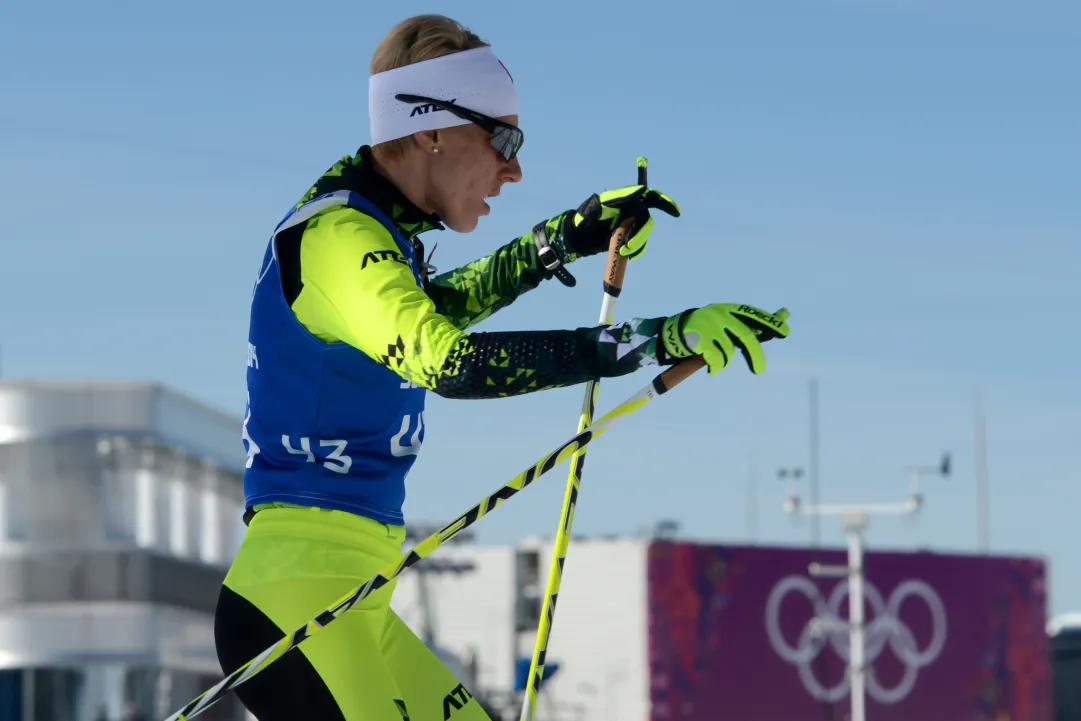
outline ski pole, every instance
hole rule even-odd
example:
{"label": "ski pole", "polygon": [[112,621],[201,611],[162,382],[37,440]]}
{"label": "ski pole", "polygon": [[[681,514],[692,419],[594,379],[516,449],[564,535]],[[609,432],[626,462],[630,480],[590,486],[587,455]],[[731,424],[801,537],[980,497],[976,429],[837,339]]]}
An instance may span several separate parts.
{"label": "ski pole", "polygon": [[419,543],[393,563],[344,596],[318,615],[227,676],[171,716],[165,721],[186,721],[196,717],[245,682],[338,618],[355,605],[385,585],[468,527],[610,429],[619,421],[632,414],[653,399],[669,391],[705,365],[702,356],[692,356],[659,373],[645,386],[588,427],[575,435],[454,520]]}
{"label": "ski pole", "polygon": [[[520,721],[533,721],[544,670],[544,664],[567,552],[587,449],[583,447],[578,449],[572,457],[549,571],[547,584],[538,621],[538,630],[525,689]],[[627,258],[619,252],[628,239],[634,220],[630,219],[621,224],[612,234],[604,277],[602,301],[599,324],[612,324],[616,300],[622,289]],[[579,433],[592,424],[600,381],[590,380],[586,386],[578,428]],[[647,159],[640,156],[637,160],[637,183],[643,186],[647,185]]]}

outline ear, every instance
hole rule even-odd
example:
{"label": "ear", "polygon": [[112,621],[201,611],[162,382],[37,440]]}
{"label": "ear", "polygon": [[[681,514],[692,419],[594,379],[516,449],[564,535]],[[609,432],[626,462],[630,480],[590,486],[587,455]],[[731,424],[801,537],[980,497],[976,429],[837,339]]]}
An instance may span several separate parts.
{"label": "ear", "polygon": [[439,140],[439,130],[426,130],[413,133],[412,137],[422,152],[426,154],[430,154],[434,148],[438,146]]}

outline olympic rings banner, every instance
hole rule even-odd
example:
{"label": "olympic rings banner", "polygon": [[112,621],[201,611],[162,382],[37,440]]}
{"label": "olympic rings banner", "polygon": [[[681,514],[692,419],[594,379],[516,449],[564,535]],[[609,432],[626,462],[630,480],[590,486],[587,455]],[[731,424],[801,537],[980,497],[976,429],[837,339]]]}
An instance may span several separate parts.
{"label": "olympic rings banner", "polygon": [[[848,622],[848,579],[810,577],[809,563],[846,565],[845,551],[652,542],[648,552],[648,587],[651,721],[846,721],[849,713],[848,632],[827,625]],[[872,721],[1053,721],[1050,645],[1046,633],[1046,568],[1042,558],[871,552],[865,554],[865,660],[873,668],[866,681],[867,716]],[[817,631],[810,621],[817,616],[828,628]]]}

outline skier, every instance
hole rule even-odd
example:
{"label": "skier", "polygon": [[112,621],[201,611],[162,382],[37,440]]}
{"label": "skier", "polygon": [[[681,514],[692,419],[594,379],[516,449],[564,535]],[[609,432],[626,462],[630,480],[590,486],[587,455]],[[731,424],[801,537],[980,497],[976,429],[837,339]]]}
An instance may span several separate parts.
{"label": "skier", "polygon": [[[224,672],[231,673],[400,556],[404,537],[404,482],[424,439],[424,399],[428,390],[446,398],[495,398],[578,384],[702,354],[712,375],[742,354],[755,374],[765,370],[761,341],[788,336],[788,324],[766,312],[743,304],[716,304],[666,316],[570,330],[476,332],[469,329],[552,277],[572,283],[566,264],[608,250],[610,234],[624,219],[636,219],[623,255],[640,257],[653,229],[652,209],[678,217],[678,205],[661,191],[636,185],[591,196],[578,207],[548,218],[480,260],[439,275],[426,261],[419,234],[439,228],[471,233],[490,210],[486,200],[523,177],[517,154],[523,144],[514,79],[487,43],[449,17],[425,15],[406,19],[391,30],[374,52],[369,83],[370,144],[337,162],[315,182],[276,228],[267,247],[252,297],[247,372],[248,400],[244,421],[246,533],[220,590],[215,623],[216,650]],[[331,630],[314,636],[236,690],[241,700],[260,721],[331,720],[475,721],[489,718],[470,693],[389,607],[394,584],[388,584],[338,619]]]}

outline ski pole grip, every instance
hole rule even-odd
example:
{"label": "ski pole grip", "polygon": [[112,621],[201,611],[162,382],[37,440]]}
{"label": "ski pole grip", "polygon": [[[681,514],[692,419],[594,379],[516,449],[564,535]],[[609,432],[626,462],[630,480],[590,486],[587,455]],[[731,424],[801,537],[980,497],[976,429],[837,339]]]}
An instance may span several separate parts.
{"label": "ski pole grip", "polygon": [[652,384],[658,394],[662,394],[671,390],[706,365],[704,357],[700,355],[696,355],[677,363],[655,377]]}
{"label": "ski pole grip", "polygon": [[603,286],[604,292],[614,298],[618,297],[622,289],[627,261],[626,257],[620,254],[620,250],[627,241],[629,232],[635,220],[629,219],[619,225],[611,235]]}
{"label": "ski pole grip", "polygon": [[[633,219],[629,219],[619,225],[610,237],[609,249],[604,279],[604,292],[614,298],[618,297],[622,288],[627,260],[625,256],[620,255],[619,250],[625,245],[629,238],[629,232],[634,223]],[[647,172],[648,162],[646,158],[641,156],[636,159],[637,173],[637,185],[647,186]]]}

